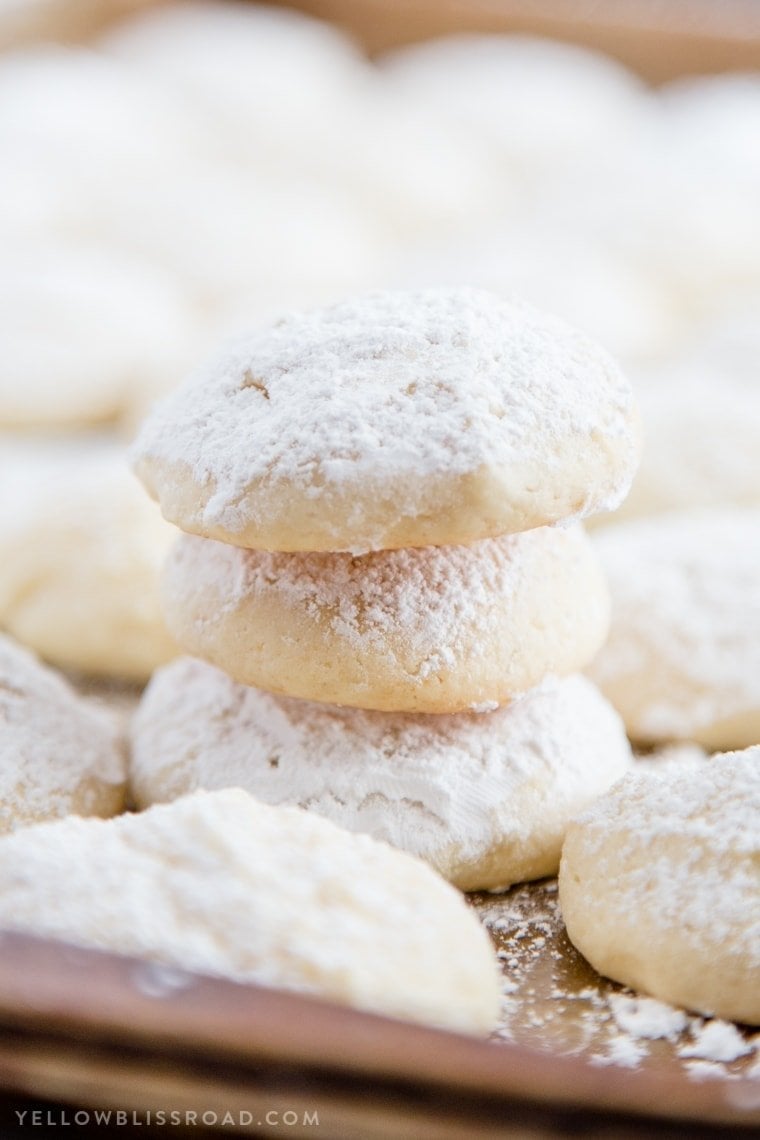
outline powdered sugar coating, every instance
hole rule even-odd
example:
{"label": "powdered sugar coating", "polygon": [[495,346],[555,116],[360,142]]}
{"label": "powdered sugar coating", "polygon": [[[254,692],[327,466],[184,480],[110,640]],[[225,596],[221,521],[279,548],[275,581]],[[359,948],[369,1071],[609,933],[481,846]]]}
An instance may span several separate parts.
{"label": "powdered sugar coating", "polygon": [[[49,239],[5,244],[0,273],[0,303],[4,316],[3,350],[0,359],[0,425],[30,430],[38,427],[69,428],[111,420],[126,411],[138,392],[151,388],[165,391],[180,380],[187,366],[188,346],[193,337],[192,313],[175,281],[156,267],[113,250]],[[4,108],[23,95],[3,93]],[[55,173],[46,171],[40,178],[55,178]],[[53,93],[44,106],[56,103]],[[41,325],[46,335],[35,335]]]}
{"label": "powdered sugar coating", "polygon": [[454,544],[613,508],[628,490],[638,456],[632,393],[610,357],[585,336],[530,308],[470,288],[426,291],[375,293],[322,310],[294,314],[237,343],[160,405],[144,427],[134,450],[135,468],[168,517],[186,530],[256,549],[367,551],[409,545]]}
{"label": "powdered sugar coating", "polygon": [[495,1024],[498,1007],[498,981],[495,957],[487,935],[460,895],[424,864],[365,836],[353,836],[310,813],[260,804],[242,790],[198,794],[109,822],[73,818],[0,839],[0,925],[142,957],[154,962],[314,994],[359,1007],[472,1032],[488,1032]]}
{"label": "powdered sugar coating", "polygon": [[[737,377],[738,367],[730,357],[731,345],[719,344],[723,356],[707,372],[695,349],[694,358],[677,369],[661,369],[636,387],[645,431],[641,466],[626,500],[611,519],[614,526],[620,519],[654,515],[660,512],[722,506],[760,507],[760,450],[757,446],[757,430],[760,423],[760,392],[755,375],[757,352],[748,345],[745,353],[753,362],[752,377]],[[755,327],[757,307],[751,307]]]}
{"label": "powdered sugar coating", "polygon": [[181,537],[168,558],[162,585],[165,614],[170,631],[187,651],[211,661],[242,683],[307,699],[387,711],[454,712],[487,702],[503,702],[532,687],[547,673],[569,674],[586,665],[606,637],[609,599],[591,544],[580,527],[549,527],[460,547],[434,547],[375,552],[360,557],[339,553],[286,554],[252,551],[187,535]]}
{"label": "powdered sugar coating", "polygon": [[159,601],[160,568],[175,534],[128,470],[122,450],[106,441],[77,438],[67,441],[3,442],[0,464],[0,625],[52,664],[93,676],[113,677],[145,683],[154,669],[177,654],[163,621]]}
{"label": "powdered sugar coating", "polygon": [[424,859],[464,890],[492,888],[556,872],[564,830],[570,818],[624,774],[632,758],[620,719],[585,678],[549,679],[513,704],[494,712],[431,717],[345,709],[270,695],[236,683],[210,665],[186,658],[156,673],[132,722],[131,783],[137,803],[145,806],[197,790],[241,786],[266,803],[297,805],[327,817],[348,830],[367,833]]}
{"label": "powdered sugar coating", "polygon": [[710,747],[744,747],[760,740],[760,510],[735,508],[673,513],[608,528],[594,540],[609,582],[613,605],[611,635],[591,668],[591,675],[620,711],[633,738],[645,741],[689,739]]}
{"label": "powdered sugar coating", "polygon": [[563,851],[560,873],[560,896],[564,918],[572,941],[600,972],[657,997],[704,1013],[752,1023],[760,1022],[757,979],[760,966],[760,797],[760,746],[722,755],[700,766],[630,774],[570,826]]}
{"label": "powdered sugar coating", "polygon": [[111,816],[123,808],[127,772],[127,761],[116,720],[79,696],[58,674],[40,664],[33,655],[6,636],[0,636],[0,833],[43,820],[71,814]]}

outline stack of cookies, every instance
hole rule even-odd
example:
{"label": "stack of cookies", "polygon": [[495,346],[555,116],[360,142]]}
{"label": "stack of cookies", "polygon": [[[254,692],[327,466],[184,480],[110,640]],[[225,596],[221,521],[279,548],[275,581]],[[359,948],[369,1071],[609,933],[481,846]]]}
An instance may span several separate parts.
{"label": "stack of cookies", "polygon": [[617,506],[630,485],[638,457],[636,414],[630,390],[611,358],[585,336],[528,307],[471,289],[372,294],[322,311],[294,314],[236,344],[156,409],[134,447],[135,469],[170,521],[184,530],[164,573],[164,605],[169,629],[184,648],[207,663],[180,661],[159,672],[148,690],[134,727],[134,791],[142,806],[194,789],[240,784],[270,803],[298,803],[420,855],[464,889],[493,888],[555,871],[568,819],[618,779],[631,760],[621,723],[591,683],[578,676],[606,638],[609,618],[605,581],[578,519]]}

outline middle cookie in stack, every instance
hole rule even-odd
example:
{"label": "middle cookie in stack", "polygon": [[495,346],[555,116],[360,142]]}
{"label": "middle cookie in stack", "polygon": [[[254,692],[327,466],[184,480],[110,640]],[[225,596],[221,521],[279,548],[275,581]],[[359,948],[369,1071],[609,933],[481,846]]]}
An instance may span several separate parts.
{"label": "middle cookie in stack", "polygon": [[[521,697],[549,675],[567,676],[588,664],[608,632],[608,602],[604,581],[586,537],[574,519],[617,505],[628,489],[638,457],[636,418],[631,391],[608,356],[584,336],[526,307],[473,290],[436,290],[419,293],[380,293],[318,312],[294,315],[240,343],[160,406],[146,425],[136,447],[136,468],[168,519],[187,531],[170,558],[163,584],[167,622],[182,646],[218,666],[237,682],[293,697],[392,713],[476,715],[490,741],[497,716],[504,727],[505,753],[487,747],[490,765],[514,766],[547,807],[554,784],[509,753],[509,709],[486,713]],[[617,779],[629,756],[622,730],[594,691],[608,747],[582,750],[588,771],[576,788],[573,811]],[[541,700],[539,737],[551,739],[557,769],[556,737],[576,738],[550,700]],[[468,876],[467,886],[502,886],[516,875],[503,860],[491,860],[481,882]],[[557,865],[558,845],[556,851],[531,873],[547,874]],[[399,717],[387,715],[390,740]],[[297,779],[290,800],[301,803]],[[230,782],[247,783],[237,768]],[[391,745],[386,764],[399,763]]]}

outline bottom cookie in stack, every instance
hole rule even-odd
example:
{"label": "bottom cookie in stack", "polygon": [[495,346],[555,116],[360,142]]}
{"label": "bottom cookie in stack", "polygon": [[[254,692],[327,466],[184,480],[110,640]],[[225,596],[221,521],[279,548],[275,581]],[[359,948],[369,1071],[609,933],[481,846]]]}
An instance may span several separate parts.
{"label": "bottom cookie in stack", "polygon": [[550,678],[509,705],[490,711],[440,715],[370,712],[275,696],[237,683],[211,665],[185,657],[156,672],[132,723],[132,790],[139,807],[173,800],[192,790],[240,786],[265,803],[303,806],[352,831],[366,833],[422,858],[462,890],[495,889],[556,873],[568,822],[623,776],[633,761],[621,720],[589,680],[582,677]]}

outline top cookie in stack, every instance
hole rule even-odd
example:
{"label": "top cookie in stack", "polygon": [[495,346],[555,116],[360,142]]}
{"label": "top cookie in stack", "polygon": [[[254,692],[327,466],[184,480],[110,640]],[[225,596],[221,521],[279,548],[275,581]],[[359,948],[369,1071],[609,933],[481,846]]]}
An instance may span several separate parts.
{"label": "top cookie in stack", "polygon": [[145,426],[135,448],[136,470],[170,521],[198,537],[181,540],[168,567],[165,597],[169,627],[185,648],[221,666],[238,681],[291,695],[372,709],[436,713],[504,703],[538,683],[548,673],[567,674],[585,666],[607,634],[608,614],[604,581],[580,527],[554,525],[615,507],[628,489],[638,458],[637,420],[631,392],[612,360],[587,337],[527,307],[475,290],[434,290],[416,293],[377,293],[321,311],[291,316],[239,343],[162,404]]}
{"label": "top cookie in stack", "polygon": [[240,342],[163,403],[142,430],[135,453],[137,473],[160,504],[165,517],[185,531],[255,550],[365,552],[432,545],[456,545],[518,532],[615,508],[627,492],[639,456],[632,393],[611,358],[587,337],[529,307],[505,301],[483,291],[457,289],[375,293],[321,311],[294,314]]}

